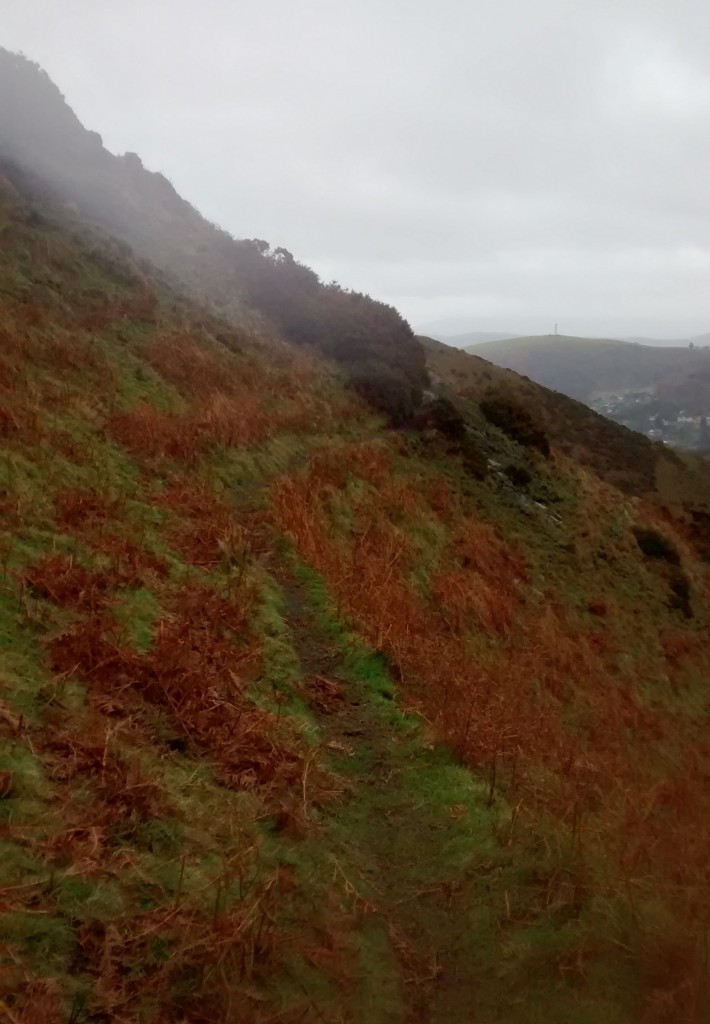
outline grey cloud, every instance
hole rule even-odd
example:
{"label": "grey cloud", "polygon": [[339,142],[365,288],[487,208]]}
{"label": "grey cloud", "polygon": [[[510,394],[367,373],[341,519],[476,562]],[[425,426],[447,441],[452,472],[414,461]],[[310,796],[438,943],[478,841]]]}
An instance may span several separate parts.
{"label": "grey cloud", "polygon": [[470,315],[472,329],[537,330],[564,316],[576,331],[676,336],[708,330],[707,282],[710,265],[710,208],[707,202],[706,169],[710,164],[710,5],[704,0],[604,0],[582,5],[563,0],[408,0],[362,0],[357,4],[325,0],[184,0],[180,2],[125,0],[119,8],[91,0],[27,0],[3,12],[3,45],[22,50],[45,66],[86,126],[100,131],[113,151],[137,150],[150,168],[162,170],[197,208],[238,236],[260,236],[285,245],[322,274],[396,304],[412,321]]}

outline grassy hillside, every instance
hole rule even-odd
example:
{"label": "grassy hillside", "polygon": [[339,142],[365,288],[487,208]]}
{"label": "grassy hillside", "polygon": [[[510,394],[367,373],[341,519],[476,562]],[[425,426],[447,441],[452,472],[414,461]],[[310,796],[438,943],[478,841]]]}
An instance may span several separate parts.
{"label": "grassy hillside", "polygon": [[[179,291],[125,245],[85,221],[62,195],[8,162],[0,170],[0,1010],[14,1024],[225,1024],[229,1022],[572,1024],[702,1024],[709,1014],[710,836],[709,671],[710,565],[702,470],[522,379],[434,342],[427,347],[436,398],[420,409],[416,426],[394,429],[346,385],[343,367],[284,341],[263,317],[242,306],[240,325]],[[696,503],[681,507],[681,486]]]}

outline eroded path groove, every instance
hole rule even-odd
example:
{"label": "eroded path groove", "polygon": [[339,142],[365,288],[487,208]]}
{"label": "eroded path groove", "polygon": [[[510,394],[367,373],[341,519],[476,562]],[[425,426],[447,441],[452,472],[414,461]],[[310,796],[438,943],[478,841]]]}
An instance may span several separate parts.
{"label": "eroded path groove", "polygon": [[331,1018],[371,1024],[472,1024],[476,1019],[475,922],[468,890],[487,853],[491,832],[488,810],[469,773],[455,763],[447,749],[432,742],[418,720],[401,712],[384,658],[358,644],[327,607],[327,600],[316,577],[283,561],[275,573],[283,595],[284,616],[302,671],[301,689],[318,724],[328,762],[348,781],[348,792],[334,809],[329,809],[322,824],[334,869],[363,904],[367,945],[357,969],[360,998],[356,1016]]}

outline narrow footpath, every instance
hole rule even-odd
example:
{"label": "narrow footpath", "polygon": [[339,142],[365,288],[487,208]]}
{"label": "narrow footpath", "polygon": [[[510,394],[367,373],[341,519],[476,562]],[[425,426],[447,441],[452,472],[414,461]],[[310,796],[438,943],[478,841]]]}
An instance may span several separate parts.
{"label": "narrow footpath", "polygon": [[370,956],[362,957],[357,1016],[323,1015],[324,1019],[365,1024],[468,1024],[476,1022],[476,930],[488,928],[489,908],[480,905],[480,872],[493,862],[492,814],[483,791],[446,748],[433,742],[424,724],[399,710],[396,693],[382,656],[359,645],[330,611],[321,583],[307,570],[297,571],[285,559],[275,574],[282,591],[286,626],[301,667],[302,689],[316,721],[332,768],[349,781],[349,793],[327,813],[324,828],[332,858],[346,885],[367,903]]}

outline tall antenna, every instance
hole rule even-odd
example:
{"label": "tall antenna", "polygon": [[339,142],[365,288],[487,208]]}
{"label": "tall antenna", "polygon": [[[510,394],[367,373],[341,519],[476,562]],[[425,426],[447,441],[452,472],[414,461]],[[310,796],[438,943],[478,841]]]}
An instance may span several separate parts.
{"label": "tall antenna", "polygon": [[556,337],[558,334],[558,324],[556,321],[555,326],[555,330],[554,332]]}

